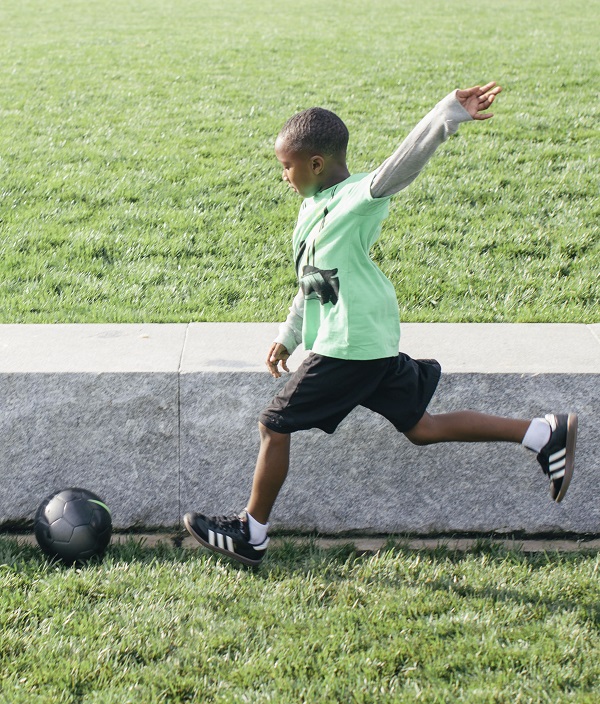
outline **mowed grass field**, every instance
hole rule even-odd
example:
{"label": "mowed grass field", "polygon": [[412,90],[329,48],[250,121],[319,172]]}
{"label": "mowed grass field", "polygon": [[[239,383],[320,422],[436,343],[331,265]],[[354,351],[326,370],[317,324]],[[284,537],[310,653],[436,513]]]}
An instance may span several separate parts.
{"label": "mowed grass field", "polygon": [[[0,322],[276,321],[283,318],[296,289],[289,240],[300,202],[281,181],[272,143],[283,122],[296,110],[318,104],[340,113],[351,130],[349,165],[353,172],[371,170],[390,154],[421,116],[452,89],[494,79],[505,87],[491,122],[467,125],[443,147],[416,183],[396,198],[374,257],[396,286],[404,321],[598,321],[600,247],[598,243],[598,5],[594,2],[520,0],[332,1],[208,0],[4,0],[0,12]],[[359,555],[350,547],[332,551],[292,543],[273,549],[259,571],[246,571],[197,549],[147,548],[134,542],[111,549],[103,563],[76,569],[51,565],[34,549],[0,537],[0,704],[146,704],[180,702],[257,703],[518,702],[597,702],[600,698],[599,555],[530,555],[484,545],[468,553],[408,550],[397,545],[377,555]]]}
{"label": "mowed grass field", "polygon": [[431,703],[468,702],[472,704],[566,702],[595,704],[600,699],[600,598],[598,553],[529,555],[484,544],[464,554],[443,549],[414,551],[396,545],[376,555],[359,555],[349,546],[327,551],[310,544],[285,544],[273,550],[258,572],[247,571],[197,549],[146,548],[135,541],[111,548],[103,563],[78,569],[52,566],[34,548],[20,547],[5,538],[0,541],[0,702],[11,704],[119,704],[195,702],[301,704],[423,702]]}
{"label": "mowed grass field", "polygon": [[0,2],[0,322],[274,321],[283,318],[296,289],[289,242],[300,200],[282,184],[272,142],[284,121],[296,111],[317,104],[340,113],[350,129],[349,167],[354,172],[371,170],[389,155],[419,119],[452,89],[495,79],[504,86],[492,122],[465,125],[435,156],[417,182],[397,197],[373,256],[394,283],[405,321],[597,321],[600,296],[598,97],[600,56],[598,3],[573,0],[426,0],[338,0],[296,3],[267,0],[61,0]]}

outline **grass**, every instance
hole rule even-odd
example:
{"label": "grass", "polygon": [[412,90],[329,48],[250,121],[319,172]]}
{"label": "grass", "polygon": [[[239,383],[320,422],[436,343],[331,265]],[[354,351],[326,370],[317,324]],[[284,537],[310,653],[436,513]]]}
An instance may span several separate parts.
{"label": "grass", "polygon": [[285,543],[272,551],[259,571],[247,571],[201,551],[164,546],[150,549],[135,541],[112,547],[103,563],[78,569],[55,566],[44,560],[37,550],[0,537],[0,703],[159,702],[311,702],[474,702],[597,702],[600,695],[600,598],[598,553],[528,555],[483,543],[467,554],[443,549],[414,551],[395,545],[376,555],[357,555],[352,546],[325,551],[310,543]]}
{"label": "grass", "polygon": [[300,201],[284,188],[272,146],[280,126],[293,111],[318,103],[338,112],[351,128],[350,170],[370,170],[383,160],[417,121],[448,90],[495,78],[506,87],[491,123],[466,125],[437,155],[414,186],[398,197],[373,256],[396,285],[404,321],[598,321],[600,258],[597,137],[600,46],[597,40],[598,4],[567,0],[500,0],[491,4],[473,0],[398,0],[283,3],[270,0],[142,0],[58,0],[0,4],[0,307],[0,322],[274,321],[283,318],[296,288],[290,258],[290,235]]}
{"label": "grass", "polygon": [[[0,323],[281,320],[295,291],[289,241],[299,202],[283,186],[271,146],[281,125],[292,112],[317,103],[340,113],[351,130],[350,168],[368,171],[380,163],[432,104],[453,88],[495,78],[505,86],[493,122],[463,127],[394,206],[373,256],[395,284],[406,321],[598,321],[600,257],[597,142],[599,58],[597,3],[572,0],[427,0],[397,0],[282,3],[271,0],[93,0],[21,1],[0,6]],[[351,547],[332,552],[291,544],[273,550],[260,572],[243,571],[201,552],[166,547],[150,550],[134,542],[113,548],[103,563],[72,570],[47,563],[37,551],[0,538],[0,703],[248,702],[597,702],[600,694],[598,554],[531,556],[484,546],[470,553],[391,549],[377,556],[358,556]]]}

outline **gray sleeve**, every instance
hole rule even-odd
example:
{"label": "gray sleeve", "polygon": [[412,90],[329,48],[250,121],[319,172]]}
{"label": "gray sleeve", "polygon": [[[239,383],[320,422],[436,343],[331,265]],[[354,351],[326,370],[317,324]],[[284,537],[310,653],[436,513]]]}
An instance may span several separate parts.
{"label": "gray sleeve", "polygon": [[471,116],[462,106],[456,97],[455,90],[435,106],[433,110],[424,117],[410,133],[395,152],[376,171],[370,189],[373,198],[388,197],[407,187],[415,179],[439,145],[457,131],[460,123],[472,120]]}
{"label": "gray sleeve", "polygon": [[287,351],[292,354],[302,341],[303,314],[304,312],[304,294],[300,288],[291,305],[286,321],[279,326],[279,332],[274,341],[281,344],[286,347]]}

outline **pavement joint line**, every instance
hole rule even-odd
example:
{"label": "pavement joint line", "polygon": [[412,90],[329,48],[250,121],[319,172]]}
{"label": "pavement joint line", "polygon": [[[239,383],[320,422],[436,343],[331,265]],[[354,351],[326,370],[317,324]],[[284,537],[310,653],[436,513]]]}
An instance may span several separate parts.
{"label": "pavement joint line", "polygon": [[[359,554],[375,554],[384,550],[387,546],[415,550],[432,550],[443,548],[452,551],[466,552],[481,544],[504,547],[526,553],[557,552],[600,551],[600,537],[591,540],[554,538],[538,539],[508,539],[480,537],[456,538],[448,537],[426,538],[404,538],[395,536],[385,537],[309,537],[301,536],[277,536],[271,539],[274,547],[289,543],[300,545],[313,544],[320,549],[334,549],[352,545]],[[187,549],[205,549],[190,536],[184,536],[180,533],[114,533],[111,540],[111,544],[124,544],[131,540],[148,548],[155,548],[165,544],[169,546],[180,547]],[[24,545],[36,545],[34,534],[20,534],[0,533],[1,536],[11,538]]]}

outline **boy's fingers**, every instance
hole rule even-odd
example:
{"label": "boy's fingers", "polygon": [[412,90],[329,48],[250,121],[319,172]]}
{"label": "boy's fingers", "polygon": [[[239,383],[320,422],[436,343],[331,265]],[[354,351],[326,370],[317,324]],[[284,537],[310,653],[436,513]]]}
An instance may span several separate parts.
{"label": "boy's fingers", "polygon": [[495,95],[491,94],[493,95],[488,95],[480,97],[480,103],[478,109],[481,110],[487,109],[494,101],[495,97]]}
{"label": "boy's fingers", "polygon": [[267,367],[269,372],[273,377],[278,378],[281,376],[276,363],[275,364],[270,361],[271,360],[267,360]]}
{"label": "boy's fingers", "polygon": [[465,89],[457,91],[461,97],[466,98],[471,97],[469,96],[477,95],[481,97],[488,93],[498,94],[502,90],[501,86],[498,86],[495,81],[492,81],[483,86],[475,86]]}
{"label": "boy's fingers", "polygon": [[290,356],[282,345],[276,343],[270,348],[265,362],[269,372],[274,378],[281,378],[281,373],[279,369],[279,364],[281,361],[281,367],[284,371],[289,372],[287,365],[287,360]]}
{"label": "boy's fingers", "polygon": [[479,112],[488,109],[494,101],[497,94],[501,92],[501,88],[493,83],[488,85],[495,86],[491,91],[487,92],[479,97],[479,101],[478,113],[473,116],[474,119],[481,120],[485,120],[494,117],[493,113],[485,113]]}
{"label": "boy's fingers", "polygon": [[267,367],[270,374],[275,377],[279,376],[277,368],[277,360],[275,354],[275,344],[269,350],[265,363]]}
{"label": "boy's fingers", "polygon": [[489,101],[490,104],[501,91],[501,87],[498,86],[498,87],[480,96],[479,101],[484,102]]}
{"label": "boy's fingers", "polygon": [[[496,86],[496,81],[492,81],[480,88],[481,94],[485,94]],[[498,88],[500,88],[499,85]]]}

